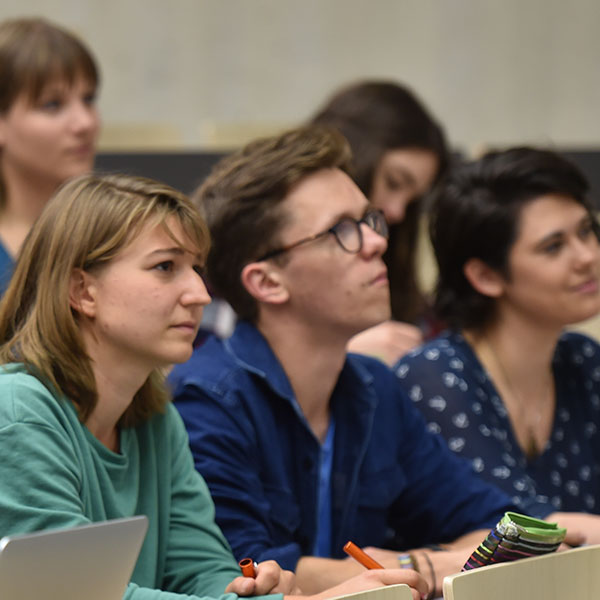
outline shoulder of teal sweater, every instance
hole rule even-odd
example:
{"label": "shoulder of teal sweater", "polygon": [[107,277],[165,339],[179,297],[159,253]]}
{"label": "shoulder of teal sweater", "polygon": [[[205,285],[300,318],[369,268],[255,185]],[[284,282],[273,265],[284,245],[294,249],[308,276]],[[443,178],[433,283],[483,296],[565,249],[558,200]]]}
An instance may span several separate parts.
{"label": "shoulder of teal sweater", "polygon": [[128,435],[138,439],[138,441],[145,440],[155,446],[169,451],[165,456],[170,455],[171,451],[175,450],[179,451],[183,446],[188,446],[188,440],[187,433],[178,412],[172,404],[168,402],[163,411],[156,412],[145,421],[134,426],[123,430]]}
{"label": "shoulder of teal sweater", "polygon": [[155,430],[175,430],[179,429],[181,420],[178,412],[172,404],[171,402],[168,402],[162,411],[158,411],[149,417],[148,420],[142,423],[141,427],[149,427]]}
{"label": "shoulder of teal sweater", "polygon": [[183,446],[187,447],[189,442],[186,430],[182,420],[176,408],[169,402],[165,407],[164,412],[160,412],[153,415],[149,421],[149,426],[154,430],[158,443],[171,446],[178,450]]}
{"label": "shoulder of teal sweater", "polygon": [[0,365],[0,427],[19,422],[39,423],[43,424],[58,420],[77,418],[76,411],[71,402],[62,397],[49,386],[45,385],[43,381],[29,372],[24,365],[16,363]]}

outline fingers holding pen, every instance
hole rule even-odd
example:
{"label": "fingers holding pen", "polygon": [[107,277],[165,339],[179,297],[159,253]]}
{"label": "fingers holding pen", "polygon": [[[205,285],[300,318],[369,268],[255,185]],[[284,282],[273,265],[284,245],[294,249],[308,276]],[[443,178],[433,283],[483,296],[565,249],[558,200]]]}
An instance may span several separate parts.
{"label": "fingers holding pen", "polygon": [[[395,568],[386,569],[379,563],[352,542],[348,542],[343,549],[368,570],[337,585],[313,596],[303,596],[315,600],[322,600],[351,593],[369,590],[384,586],[398,584],[405,584],[409,586],[414,600],[422,600],[428,596],[428,585],[425,579],[417,572],[411,569]],[[295,576],[292,572],[284,570],[274,561],[266,561],[257,565],[250,559],[242,559],[239,564],[241,569],[245,576],[238,577],[231,582],[225,591],[235,593],[240,596],[249,596],[264,595],[272,593],[281,593],[285,595],[287,600],[301,600],[297,597],[302,594],[295,582]]]}
{"label": "fingers holding pen", "polygon": [[255,595],[263,595],[276,593],[289,594],[302,594],[296,583],[295,574],[291,571],[282,569],[275,560],[270,560],[258,564],[256,568],[256,588]]}
{"label": "fingers holding pen", "polygon": [[408,569],[392,568],[394,569],[375,569],[369,570],[349,579],[342,583],[325,591],[306,598],[314,600],[326,600],[333,597],[345,595],[358,592],[371,590],[385,586],[397,584],[405,584],[409,586],[414,600],[422,600],[428,597],[429,589],[427,582],[418,572]]}
{"label": "fingers holding pen", "polygon": [[343,548],[346,553],[370,571],[362,575],[363,578],[372,579],[376,580],[377,585],[391,585],[401,583],[407,584],[411,589],[411,593],[416,600],[421,600],[428,597],[429,587],[426,581],[416,570],[403,568],[385,569],[381,563],[374,559],[371,554],[378,549],[373,548],[367,549],[372,552],[367,553],[351,541],[348,541]]}
{"label": "fingers holding pen", "polygon": [[[429,597],[430,593],[429,585],[423,576],[415,570],[398,568],[386,569],[376,571],[377,580],[380,586],[386,585],[391,585],[403,583],[409,586],[414,600],[422,600]],[[369,574],[373,573],[372,570]]]}
{"label": "fingers holding pen", "polygon": [[243,575],[234,579],[227,587],[225,593],[234,593],[240,596],[249,596],[264,595],[276,593],[291,594],[301,594],[296,585],[294,573],[283,569],[273,560],[267,561],[257,564],[250,559],[243,559],[240,563]]}

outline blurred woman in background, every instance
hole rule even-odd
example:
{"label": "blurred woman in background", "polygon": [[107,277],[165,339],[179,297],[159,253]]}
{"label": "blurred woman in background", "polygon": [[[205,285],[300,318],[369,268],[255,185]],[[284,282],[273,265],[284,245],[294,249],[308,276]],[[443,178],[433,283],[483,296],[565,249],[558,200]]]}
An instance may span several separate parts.
{"label": "blurred woman in background", "polygon": [[0,295],[5,289],[13,269],[14,259],[31,227],[58,186],[68,178],[90,171],[93,166],[100,124],[96,103],[99,73],[96,61],[87,47],[71,33],[41,18],[22,18],[0,22]]}

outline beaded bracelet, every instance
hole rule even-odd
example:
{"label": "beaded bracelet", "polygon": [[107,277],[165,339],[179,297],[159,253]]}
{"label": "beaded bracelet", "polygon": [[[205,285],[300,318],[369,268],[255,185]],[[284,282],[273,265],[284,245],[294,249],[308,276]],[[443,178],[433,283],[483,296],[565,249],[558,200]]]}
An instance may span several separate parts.
{"label": "beaded bracelet", "polygon": [[414,569],[415,566],[411,555],[407,553],[399,554],[397,557],[398,562],[401,569]]}

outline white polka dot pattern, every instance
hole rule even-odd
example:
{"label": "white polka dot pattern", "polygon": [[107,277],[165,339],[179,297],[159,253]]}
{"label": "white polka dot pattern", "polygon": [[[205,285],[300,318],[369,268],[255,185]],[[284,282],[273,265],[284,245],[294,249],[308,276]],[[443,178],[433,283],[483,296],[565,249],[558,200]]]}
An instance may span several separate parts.
{"label": "white polka dot pattern", "polygon": [[403,358],[395,368],[400,383],[426,418],[429,430],[444,437],[452,451],[472,461],[473,469],[484,478],[495,483],[511,496],[523,511],[534,515],[547,513],[549,504],[553,510],[600,512],[600,436],[598,432],[600,421],[600,346],[593,340],[576,332],[563,335],[557,347],[553,364],[557,395],[557,408],[550,438],[542,454],[531,462],[527,461],[514,436],[506,410],[492,382],[469,345],[460,334],[446,333]]}

